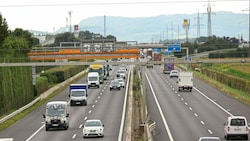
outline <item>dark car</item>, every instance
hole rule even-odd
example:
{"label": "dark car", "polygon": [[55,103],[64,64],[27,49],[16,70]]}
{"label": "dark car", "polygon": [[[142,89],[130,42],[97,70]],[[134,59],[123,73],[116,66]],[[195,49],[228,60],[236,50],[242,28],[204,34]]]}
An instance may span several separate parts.
{"label": "dark car", "polygon": [[121,88],[120,84],[118,80],[112,80],[110,84],[110,91],[113,90],[120,90],[120,86]]}

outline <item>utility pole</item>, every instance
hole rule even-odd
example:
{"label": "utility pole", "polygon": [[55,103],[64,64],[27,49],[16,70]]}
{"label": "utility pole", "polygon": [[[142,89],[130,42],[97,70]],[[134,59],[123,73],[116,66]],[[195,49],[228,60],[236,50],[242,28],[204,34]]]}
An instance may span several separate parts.
{"label": "utility pole", "polygon": [[106,16],[104,14],[104,39],[106,36]]}
{"label": "utility pole", "polygon": [[198,9],[198,13],[196,18],[194,19],[197,19],[197,25],[196,23],[197,29],[197,39],[200,38],[200,28],[201,24],[200,23],[200,19],[202,19],[200,16],[199,11]]}
{"label": "utility pole", "polygon": [[68,14],[69,14],[70,26],[69,24],[70,28],[69,26],[69,31],[71,34],[71,27],[72,29],[71,25],[71,21],[72,11],[69,11]]}
{"label": "utility pole", "polygon": [[211,14],[215,14],[213,13],[212,12],[211,7],[210,0],[208,0],[208,4],[207,7],[208,5],[207,9],[208,19],[207,32],[207,37],[211,37],[212,35],[212,31],[211,18]]}

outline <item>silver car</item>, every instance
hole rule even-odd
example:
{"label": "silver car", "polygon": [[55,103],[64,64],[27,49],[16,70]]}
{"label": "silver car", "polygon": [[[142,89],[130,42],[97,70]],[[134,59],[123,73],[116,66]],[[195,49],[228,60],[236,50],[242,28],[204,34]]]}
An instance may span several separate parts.
{"label": "silver car", "polygon": [[116,78],[114,81],[113,79],[110,83],[110,87],[109,85],[110,91],[113,90],[119,90],[120,92],[120,84],[118,80]]}
{"label": "silver car", "polygon": [[120,87],[125,88],[125,80],[122,78],[117,78],[118,83],[119,81]]}

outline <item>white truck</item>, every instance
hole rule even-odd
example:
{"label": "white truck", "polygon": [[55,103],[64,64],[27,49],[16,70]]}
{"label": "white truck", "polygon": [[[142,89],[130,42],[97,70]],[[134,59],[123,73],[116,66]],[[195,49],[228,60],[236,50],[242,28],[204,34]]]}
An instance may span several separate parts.
{"label": "white truck", "polygon": [[88,75],[87,79],[88,87],[88,88],[93,87],[97,87],[98,89],[100,84],[99,73],[97,72],[89,72]]}
{"label": "white truck", "polygon": [[69,112],[68,103],[65,101],[51,101],[46,104],[46,110],[44,115],[43,116],[45,119],[45,130],[47,131],[51,128],[64,128],[66,131],[69,127],[69,121],[68,116],[69,118]]}
{"label": "white truck", "polygon": [[70,84],[69,90],[70,104],[72,107],[75,104],[87,105],[87,95],[88,97],[87,90],[87,86],[88,88],[87,84]]}
{"label": "white truck", "polygon": [[177,80],[178,85],[178,89],[179,91],[187,89],[185,90],[187,90],[191,92],[193,87],[193,72],[187,72],[183,71],[185,72],[179,72],[178,81]]}

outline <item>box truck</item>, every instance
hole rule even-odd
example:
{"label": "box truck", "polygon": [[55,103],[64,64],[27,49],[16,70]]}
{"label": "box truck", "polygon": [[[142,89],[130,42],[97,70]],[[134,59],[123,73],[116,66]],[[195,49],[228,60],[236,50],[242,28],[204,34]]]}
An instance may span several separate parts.
{"label": "box truck", "polygon": [[88,94],[87,93],[87,86],[88,88],[87,84],[70,84],[69,90],[70,104],[71,106],[75,104],[85,105],[86,107],[87,103],[87,98]]}
{"label": "box truck", "polygon": [[178,85],[178,89],[179,91],[186,90],[190,91],[191,93],[193,86],[193,72],[179,72],[178,81],[177,80]]}

